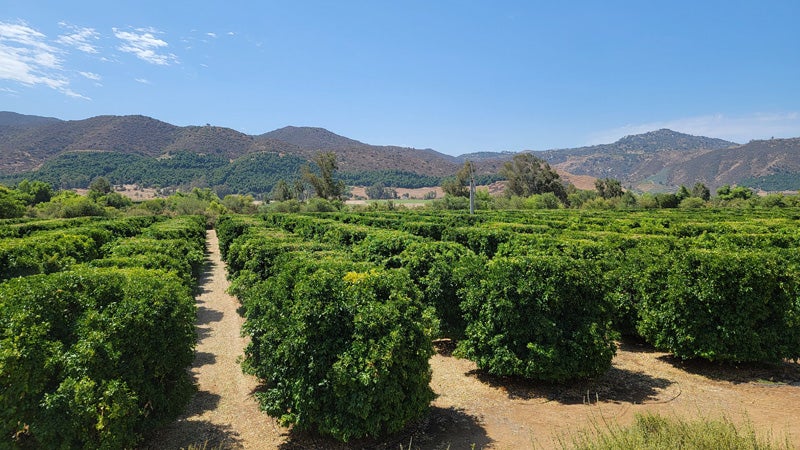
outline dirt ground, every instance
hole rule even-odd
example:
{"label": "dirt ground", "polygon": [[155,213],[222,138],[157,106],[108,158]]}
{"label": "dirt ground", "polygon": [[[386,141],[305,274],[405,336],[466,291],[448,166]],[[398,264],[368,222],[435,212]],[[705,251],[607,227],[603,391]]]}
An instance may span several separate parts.
{"label": "dirt ground", "polygon": [[555,385],[489,376],[477,369],[474,363],[451,356],[452,342],[437,341],[437,352],[431,360],[433,389],[438,395],[427,418],[380,442],[367,440],[342,445],[326,439],[292,432],[260,412],[252,395],[257,388],[257,380],[242,374],[237,362],[246,341],[238,334],[243,319],[236,312],[237,300],[224,292],[228,286],[214,231],[209,231],[208,241],[209,257],[198,300],[198,323],[199,343],[192,373],[198,385],[198,392],[183,417],[157,434],[144,448],[177,449],[193,444],[202,448],[293,449],[359,448],[408,449],[537,449],[560,448],[577,434],[610,424],[623,425],[630,423],[637,413],[652,412],[689,419],[699,417],[718,418],[725,417],[738,424],[749,422],[760,432],[769,433],[780,442],[786,438],[800,449],[800,364],[725,366],[711,363],[683,362],[641,343],[622,342],[609,372],[597,380]]}

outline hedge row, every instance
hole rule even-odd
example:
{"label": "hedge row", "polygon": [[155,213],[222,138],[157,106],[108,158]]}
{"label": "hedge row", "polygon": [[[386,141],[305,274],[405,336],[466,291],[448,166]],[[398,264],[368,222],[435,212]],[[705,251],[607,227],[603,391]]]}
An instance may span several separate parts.
{"label": "hedge row", "polygon": [[[658,216],[645,212],[485,212],[477,218],[457,214],[417,212],[365,213],[337,213],[329,215],[266,217],[266,221],[278,224],[293,223],[305,230],[319,230],[303,236],[320,241],[340,227],[381,227],[383,232],[368,231],[358,243],[345,248],[354,259],[365,259],[388,266],[409,268],[427,303],[435,306],[447,337],[458,337],[463,329],[466,344],[486,352],[483,356],[463,351],[492,371],[500,374],[505,350],[499,342],[506,338],[503,331],[480,337],[485,343],[475,343],[477,329],[468,327],[480,314],[463,302],[469,296],[487,303],[493,288],[485,275],[474,276],[479,264],[471,269],[473,274],[443,282],[416,275],[409,262],[412,252],[399,259],[396,253],[362,252],[371,236],[379,236],[385,248],[394,233],[407,243],[403,246],[424,255],[425,244],[457,243],[490,260],[505,261],[523,258],[534,261],[557,261],[566,267],[588,265],[584,270],[592,274],[591,292],[582,293],[582,302],[601,302],[601,308],[594,312],[583,310],[587,320],[603,329],[609,314],[616,330],[626,334],[639,334],[654,345],[682,357],[729,361],[773,361],[798,357],[798,294],[800,230],[797,226],[800,214],[793,210],[715,211],[660,211]],[[502,301],[523,309],[523,301],[513,299],[519,295],[538,296],[534,291],[515,293],[501,285]],[[586,279],[552,281],[552,292],[559,292],[559,283],[568,283],[576,290]],[[542,335],[527,329],[526,342],[536,346]],[[550,276],[522,271],[517,276],[536,277],[536,282],[547,282]],[[463,270],[454,262],[449,271],[454,276]],[[558,327],[569,328],[565,318],[557,318]],[[596,341],[598,355],[605,355],[601,341]],[[561,375],[538,374],[536,378],[557,378]],[[446,268],[439,268],[437,274],[449,273]],[[438,285],[450,286],[440,292]],[[410,231],[417,239],[406,237]]]}
{"label": "hedge row", "polygon": [[[433,311],[421,302],[419,291],[404,270],[386,269],[369,262],[355,262],[334,244],[305,241],[296,234],[281,229],[248,227],[240,219],[223,218],[218,223],[221,239],[227,245],[234,290],[242,302],[246,320],[243,329],[250,339],[243,363],[244,370],[259,377],[264,382],[264,391],[257,394],[263,410],[283,423],[299,430],[312,430],[344,441],[394,432],[425,414],[434,395],[430,388],[431,373],[428,361],[433,352],[431,340],[438,325]],[[297,222],[292,229],[313,230],[313,224]]]}
{"label": "hedge row", "polygon": [[0,425],[3,438],[1,446],[47,448],[131,448],[156,427],[172,420],[181,412],[193,393],[193,385],[186,369],[193,360],[195,309],[191,292],[203,255],[205,221],[201,218],[177,218],[137,230],[118,224],[114,225],[118,234],[134,236],[107,240],[99,252],[110,256],[67,267],[65,271],[10,279],[0,285],[0,383],[5,387],[0,394]]}
{"label": "hedge row", "polygon": [[80,219],[51,220],[23,223],[25,229],[17,227],[13,236],[0,240],[0,280],[16,277],[64,270],[75,264],[92,260],[103,256],[102,246],[116,239],[135,235],[155,222],[156,218],[146,217],[135,217],[115,220]]}
{"label": "hedge row", "polygon": [[194,332],[194,302],[188,290],[173,274],[141,269],[80,269],[72,271],[14,279],[0,285],[0,382],[5,387],[0,394],[0,410],[3,440],[8,444],[46,448],[123,448],[135,445],[143,433],[174,418],[192,395],[192,384],[185,369],[193,360]]}
{"label": "hedge row", "polygon": [[[423,303],[434,309],[441,324],[440,336],[461,339],[458,352],[473,359],[490,372],[503,375],[517,375],[543,380],[596,376],[609,367],[615,350],[613,341],[616,336],[611,326],[612,311],[604,284],[595,282],[601,266],[595,262],[583,264],[573,277],[557,276],[540,266],[538,271],[516,271],[507,277],[491,276],[496,265],[486,262],[498,249],[509,246],[515,235],[501,227],[488,224],[491,228],[469,227],[440,228],[443,241],[437,241],[400,230],[376,228],[350,221],[314,216],[266,215],[262,228],[252,225],[262,233],[260,238],[247,240],[248,244],[231,244],[232,274],[239,268],[234,248],[257,245],[261,248],[272,248],[272,254],[279,254],[283,245],[329,245],[340,249],[348,259],[365,262],[388,269],[401,268],[407,271],[415,287],[421,291]],[[249,251],[242,260],[254,268],[264,261],[268,267],[276,260],[263,251],[259,253]],[[258,267],[257,276],[234,281],[234,291],[239,292],[239,283],[251,286],[263,278],[278,275]],[[578,261],[568,255],[550,255],[546,262],[558,268],[574,266]],[[531,283],[515,294],[508,286],[522,277]],[[492,306],[492,302],[507,306],[506,316],[501,316]],[[428,230],[432,228],[420,225],[429,222],[416,221],[409,229]],[[513,345],[503,341],[510,336],[509,325],[514,326]],[[283,234],[276,234],[274,229],[264,233],[265,227],[280,227]],[[535,327],[529,326],[535,315],[541,323]],[[540,288],[540,293],[528,291],[534,284]],[[568,293],[578,293],[582,297],[570,298]],[[245,301],[245,309],[251,314],[251,307]],[[517,323],[508,322],[510,317],[517,317]],[[579,317],[570,317],[569,312],[577,312]],[[552,329],[542,329],[546,322]],[[573,351],[579,345],[583,352]],[[526,347],[536,347],[536,353]]]}
{"label": "hedge row", "polygon": [[479,367],[497,375],[515,375],[537,380],[558,381],[597,376],[608,370],[616,350],[615,337],[611,324],[611,311],[605,301],[603,289],[597,289],[598,269],[592,262],[552,256],[530,256],[514,258],[498,257],[488,263],[480,284],[469,290],[463,308],[466,313],[466,338],[458,343],[457,353],[475,361]]}

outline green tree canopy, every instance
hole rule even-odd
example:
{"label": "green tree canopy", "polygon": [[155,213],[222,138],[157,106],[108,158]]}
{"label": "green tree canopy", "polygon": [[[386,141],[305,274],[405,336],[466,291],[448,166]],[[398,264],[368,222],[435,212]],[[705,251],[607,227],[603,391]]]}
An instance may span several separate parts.
{"label": "green tree canopy", "polygon": [[33,205],[49,201],[52,198],[53,194],[52,186],[48,183],[41,181],[30,181],[25,179],[17,185],[17,190],[24,194],[25,194],[28,204]]}
{"label": "green tree canopy", "polygon": [[536,194],[551,192],[563,202],[567,199],[566,189],[559,176],[545,161],[528,153],[521,153],[514,156],[513,160],[506,163],[499,173],[507,179],[505,193],[507,197],[515,196],[526,197]]}
{"label": "green tree canopy", "polygon": [[392,199],[397,197],[397,193],[394,189],[386,187],[383,182],[376,182],[376,183],[366,188],[366,194],[369,199]]}
{"label": "green tree canopy", "polygon": [[469,197],[469,187],[470,179],[474,171],[474,167],[470,161],[466,161],[460,170],[456,173],[454,177],[448,178],[442,183],[442,188],[445,193],[452,196],[463,197]]}
{"label": "green tree canopy", "polygon": [[604,178],[602,179],[597,179],[595,182],[595,187],[598,193],[598,195],[604,199],[616,198],[617,197],[622,197],[623,191],[620,181],[612,178]]}
{"label": "green tree canopy", "polygon": [[305,181],[312,186],[316,196],[325,199],[337,199],[341,198],[344,192],[345,186],[343,182],[334,178],[334,173],[338,168],[335,152],[323,152],[318,154],[312,159],[319,171],[319,175],[313,172],[311,168],[307,165],[302,168],[302,176]]}
{"label": "green tree canopy", "polygon": [[710,200],[710,190],[706,185],[701,182],[696,182],[691,191],[692,197],[696,197],[706,201]]}
{"label": "green tree canopy", "polygon": [[97,177],[90,183],[89,188],[89,192],[88,194],[89,198],[95,201],[100,197],[112,192],[112,186],[110,182],[104,177]]}
{"label": "green tree canopy", "polygon": [[290,188],[288,184],[285,180],[281,179],[276,184],[273,188],[270,194],[270,197],[272,200],[280,202],[288,200],[292,197],[292,193]]}
{"label": "green tree canopy", "polygon": [[3,186],[0,186],[0,219],[22,217],[25,213],[26,210],[24,202],[19,198],[16,192]]}

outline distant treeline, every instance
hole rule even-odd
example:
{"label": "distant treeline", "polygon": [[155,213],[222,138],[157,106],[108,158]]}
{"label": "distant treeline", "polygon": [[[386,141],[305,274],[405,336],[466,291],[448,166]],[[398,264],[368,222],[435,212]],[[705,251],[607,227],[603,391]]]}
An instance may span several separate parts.
{"label": "distant treeline", "polygon": [[178,152],[167,157],[157,158],[128,154],[97,152],[73,152],[64,154],[46,163],[37,170],[20,174],[0,176],[0,184],[17,184],[23,179],[44,181],[59,189],[87,188],[93,179],[103,176],[113,184],[137,184],[144,187],[190,186],[199,187],[210,187],[225,193],[268,193],[280,179],[292,180],[300,177],[300,169],[308,161],[294,156],[281,156],[276,153],[256,153],[247,155],[231,162],[223,157],[215,155],[204,155],[187,152]]}
{"label": "distant treeline", "polygon": [[381,170],[377,171],[349,172],[340,172],[336,175],[347,185],[354,186],[371,186],[381,182],[385,186],[397,187],[410,189],[434,186],[438,186],[443,181],[441,177],[421,175],[406,171],[394,170]]}
{"label": "distant treeline", "polygon": [[800,176],[796,173],[777,173],[775,174],[758,177],[751,177],[746,179],[741,182],[741,185],[765,191],[777,192],[780,191],[795,191],[800,190]]}
{"label": "distant treeline", "polygon": [[[0,184],[15,185],[24,179],[44,181],[59,189],[87,188],[93,179],[103,176],[114,185],[137,184],[143,187],[210,187],[222,195],[230,193],[249,194],[268,194],[280,179],[289,182],[301,178],[301,166],[311,163],[299,157],[274,153],[253,153],[231,161],[221,156],[183,152],[178,152],[166,157],[156,158],[138,155],[106,152],[69,152],[49,161],[37,170],[13,175],[0,175]],[[381,182],[384,186],[402,188],[418,188],[442,185],[444,177],[428,176],[400,170],[379,170],[381,171],[339,172],[335,176],[349,185],[360,186],[371,186]],[[476,184],[488,184],[500,178],[496,175],[480,175],[476,177]]]}

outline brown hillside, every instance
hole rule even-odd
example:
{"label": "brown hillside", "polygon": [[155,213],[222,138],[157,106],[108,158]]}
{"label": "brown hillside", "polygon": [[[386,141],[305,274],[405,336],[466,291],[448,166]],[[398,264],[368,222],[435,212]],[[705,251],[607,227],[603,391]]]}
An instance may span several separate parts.
{"label": "brown hillside", "polygon": [[688,185],[698,180],[704,182],[710,187],[715,188],[724,184],[736,184],[740,180],[750,177],[757,177],[781,173],[798,173],[800,178],[800,138],[783,139],[757,140],[738,147],[707,152],[681,164],[676,164],[671,168],[670,181],[672,185]]}
{"label": "brown hillside", "polygon": [[[250,136],[228,128],[209,126],[180,127],[145,116],[100,116],[82,120],[69,121],[0,111],[0,173],[11,174],[33,169],[64,152],[92,150],[154,156],[180,151],[220,155],[232,160],[254,152],[273,152],[300,157],[309,160],[320,151],[334,151],[342,172],[379,171],[404,171],[430,176],[448,176],[454,174],[466,159],[472,160],[479,174],[496,174],[504,163],[513,157],[513,152],[483,152],[453,157],[428,149],[370,145],[338,135],[322,128],[306,127],[287,127],[257,136]],[[756,141],[741,145],[718,139],[690,135],[664,129],[642,134],[624,137],[615,143],[568,149],[533,152],[562,173],[565,179],[579,186],[593,187],[594,178],[616,178],[626,186],[645,187],[649,190],[674,191],[681,183],[688,186],[700,181],[713,189],[722,184],[737,184],[747,178],[777,174],[790,181],[796,173],[800,180],[800,138]]]}

